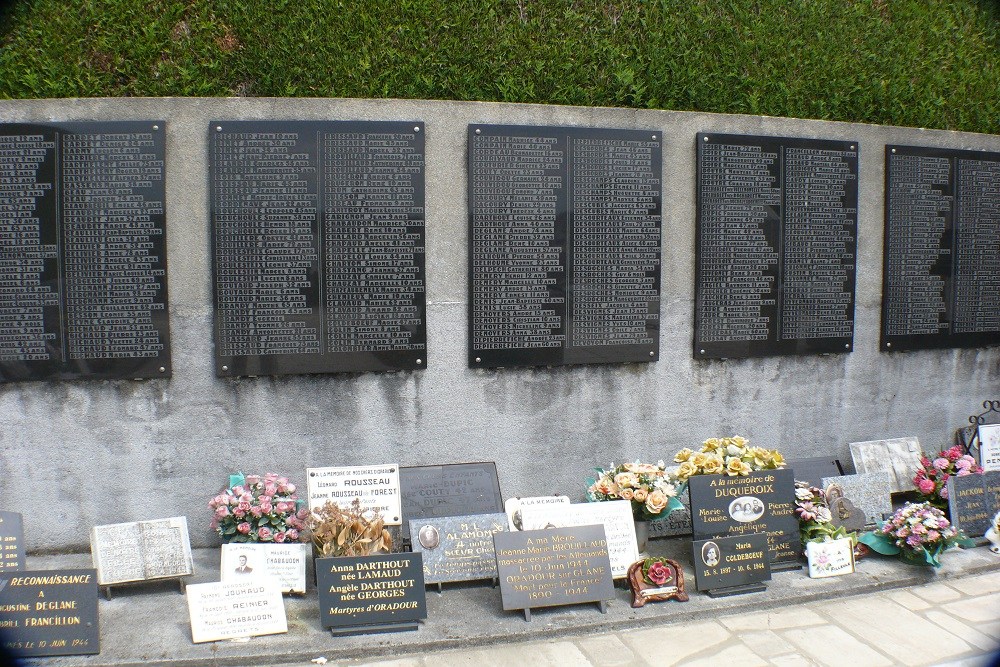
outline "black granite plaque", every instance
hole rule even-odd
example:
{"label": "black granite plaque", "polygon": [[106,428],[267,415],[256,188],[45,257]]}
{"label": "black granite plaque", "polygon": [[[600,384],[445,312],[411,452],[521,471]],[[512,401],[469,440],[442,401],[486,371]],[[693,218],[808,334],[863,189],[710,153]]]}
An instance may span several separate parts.
{"label": "black granite plaque", "polygon": [[798,459],[786,460],[786,468],[793,470],[795,481],[808,482],[812,487],[822,488],[822,478],[843,476],[843,469],[840,461],[833,457],[809,457]]}
{"label": "black granite plaque", "polygon": [[507,517],[503,512],[497,513],[434,518],[416,519],[409,525],[409,536],[413,551],[422,553],[424,576],[426,584],[493,579],[497,578],[496,561],[492,536],[496,533],[507,531]]}
{"label": "black granite plaque", "polygon": [[652,361],[658,359],[662,156],[659,131],[519,126],[469,125],[468,134],[469,262],[469,366],[474,367]]}
{"label": "black granite plaque", "polygon": [[795,500],[793,471],[788,469],[754,472],[746,476],[702,475],[690,477],[689,484],[691,496],[693,539],[697,540],[757,533],[766,534],[769,560],[772,565],[797,561],[801,550],[798,520],[794,512]]}
{"label": "black granite plaque", "polygon": [[953,525],[963,531],[967,537],[974,538],[982,537],[989,530],[993,518],[1000,509],[1000,471],[993,471],[982,474],[973,474],[961,477],[953,476],[947,480],[949,512]]}
{"label": "black granite plaque", "polygon": [[0,511],[0,573],[23,570],[25,566],[25,558],[23,524],[23,517],[19,513]]}
{"label": "black granite plaque", "polygon": [[320,558],[315,560],[322,627],[338,628],[343,627],[363,631],[368,627],[384,631],[394,624],[411,624],[427,616],[422,560],[420,553],[394,554],[357,557]]}
{"label": "black granite plaque", "polygon": [[165,141],[163,121],[117,121],[46,124],[0,124],[0,381],[169,377],[171,373],[168,326],[164,192]]}
{"label": "black granite plaque", "polygon": [[572,527],[499,533],[493,536],[504,610],[514,610],[590,602],[601,602],[614,598],[612,571],[603,525]]}
{"label": "black granite plaque", "polygon": [[408,523],[410,519],[434,518],[475,514],[490,514],[504,511],[495,462],[470,463],[430,466],[399,467],[403,520],[403,534],[408,535]]}
{"label": "black granite plaque", "polygon": [[216,121],[210,124],[210,160],[216,372],[220,376],[375,371],[424,368],[427,364],[424,239],[424,124],[417,122]]}
{"label": "black granite plaque", "polygon": [[1000,223],[1000,153],[996,153],[886,145],[885,226],[881,350],[899,350],[1000,345]]}
{"label": "black granite plaque", "polygon": [[858,146],[856,142],[736,135],[697,134],[697,206],[694,358],[717,358],[816,353],[847,352],[853,348],[853,334],[858,195]]}
{"label": "black granite plaque", "polygon": [[692,560],[695,572],[697,590],[703,591],[733,589],[759,584],[771,579],[768,554],[768,537],[763,534],[747,534],[742,536],[718,538],[692,542]]}
{"label": "black granite plaque", "polygon": [[0,635],[3,639],[3,647],[18,657],[99,654],[98,590],[95,569],[66,570],[0,572]]}

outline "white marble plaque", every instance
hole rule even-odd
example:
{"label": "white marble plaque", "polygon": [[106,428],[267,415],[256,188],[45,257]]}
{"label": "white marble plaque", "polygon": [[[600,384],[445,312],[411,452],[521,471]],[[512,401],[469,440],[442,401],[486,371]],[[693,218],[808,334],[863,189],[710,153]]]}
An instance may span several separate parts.
{"label": "white marble plaque", "polygon": [[245,582],[255,578],[268,577],[275,579],[283,593],[306,593],[306,566],[311,553],[311,544],[305,543],[264,544],[241,543],[222,544],[220,573],[222,582]]}
{"label": "white marble plaque", "polygon": [[626,577],[629,566],[639,559],[634,520],[630,501],[617,500],[613,501],[567,504],[550,504],[523,507],[521,511],[523,530],[534,530],[591,525],[603,525],[607,539],[607,544],[614,578]]}
{"label": "white marble plaque", "polygon": [[516,497],[507,499],[504,504],[505,512],[508,518],[508,527],[510,531],[515,532],[521,530],[521,512],[522,508],[529,507],[555,505],[566,505],[570,504],[569,497],[562,495],[556,495],[554,496],[528,497]]}
{"label": "white marble plaque", "polygon": [[313,468],[307,468],[307,480],[308,504],[311,511],[330,501],[345,509],[351,505],[355,498],[360,500],[362,507],[380,510],[386,525],[401,525],[402,521],[399,473],[399,466],[394,464],[385,465]]}
{"label": "white marble plaque", "polygon": [[978,426],[979,441],[980,463],[984,471],[993,471],[1000,470],[1000,424],[990,424]]}
{"label": "white marble plaque", "polygon": [[284,604],[278,582],[267,577],[251,581],[234,583],[214,582],[186,586],[186,595],[192,630],[192,642],[198,643],[287,632],[287,622]]}
{"label": "white marble plaque", "polygon": [[921,448],[916,436],[891,439],[850,443],[850,450],[857,473],[884,471],[890,474],[890,492],[901,492],[914,490],[913,477],[920,466]]}
{"label": "white marble plaque", "polygon": [[186,518],[181,516],[157,520],[94,526],[91,532],[91,547],[93,564],[98,573],[98,584],[102,586],[138,581],[186,576],[193,574],[193,563]]}
{"label": "white marble plaque", "polygon": [[825,578],[849,574],[855,572],[855,564],[852,541],[849,537],[825,542],[808,542],[806,548],[810,578]]}
{"label": "white marble plaque", "polygon": [[892,514],[891,490],[891,476],[889,472],[882,471],[832,477],[826,477],[821,480],[823,490],[834,484],[839,485],[846,498],[856,507],[865,513],[866,525],[871,526],[877,525],[888,514]]}

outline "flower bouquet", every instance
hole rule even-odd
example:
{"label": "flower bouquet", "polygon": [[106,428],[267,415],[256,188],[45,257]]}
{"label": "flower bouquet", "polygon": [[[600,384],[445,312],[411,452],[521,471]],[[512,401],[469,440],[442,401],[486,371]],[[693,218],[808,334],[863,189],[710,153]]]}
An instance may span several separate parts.
{"label": "flower bouquet", "polygon": [[806,482],[795,481],[795,512],[799,521],[800,537],[803,546],[809,542],[825,542],[845,538],[850,538],[855,552],[855,557],[863,556],[868,550],[864,547],[858,547],[858,537],[856,532],[849,531],[842,525],[835,525],[833,515],[827,494],[824,490],[810,485]]}
{"label": "flower bouquet", "polygon": [[670,512],[684,507],[677,497],[680,490],[666,471],[663,461],[653,464],[636,462],[616,466],[612,463],[608,469],[596,468],[597,479],[588,479],[589,486],[586,493],[586,499],[591,502],[596,502],[622,499],[630,501],[634,519],[638,521],[654,520],[666,517]]}
{"label": "flower bouquet", "polygon": [[769,450],[759,447],[751,447],[746,439],[739,436],[722,438],[712,438],[704,441],[699,453],[687,448],[680,450],[673,460],[680,464],[676,474],[679,480],[684,481],[695,475],[724,474],[730,476],[748,475],[755,471],[778,469],[783,468],[785,464],[783,456],[775,450]]}
{"label": "flower bouquet", "polygon": [[905,561],[916,564],[925,564],[937,567],[941,565],[939,557],[945,551],[956,546],[969,547],[974,546],[974,542],[966,538],[960,530],[955,529],[941,511],[928,503],[907,504],[899,510],[877,530],[863,534],[857,539],[882,555],[898,555]]}
{"label": "flower bouquet", "polygon": [[942,450],[933,460],[926,456],[921,456],[921,466],[916,472],[913,482],[924,501],[942,510],[946,510],[948,506],[948,497],[947,480],[952,476],[966,476],[972,474],[983,474],[983,470],[970,454],[963,454],[962,448],[956,445],[946,450]]}
{"label": "flower bouquet", "polygon": [[238,474],[230,475],[229,486],[210,500],[208,504],[214,513],[211,525],[226,542],[246,542],[277,543],[306,541],[305,520],[309,511],[300,508],[295,486],[286,478],[270,472],[263,476]]}

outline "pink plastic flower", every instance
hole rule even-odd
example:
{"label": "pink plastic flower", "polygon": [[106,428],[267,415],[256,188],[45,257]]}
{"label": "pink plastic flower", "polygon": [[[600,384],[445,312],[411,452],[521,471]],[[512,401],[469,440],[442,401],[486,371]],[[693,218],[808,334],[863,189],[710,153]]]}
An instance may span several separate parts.
{"label": "pink plastic flower", "polygon": [[274,534],[274,542],[281,543],[285,542],[286,538],[286,533],[280,531]]}
{"label": "pink plastic flower", "polygon": [[658,585],[663,585],[669,578],[669,571],[663,563],[659,562],[654,562],[649,566],[648,575],[649,579],[654,583]]}
{"label": "pink plastic flower", "polygon": [[257,534],[261,541],[268,541],[271,539],[272,535],[271,529],[265,526],[263,526],[258,529]]}
{"label": "pink plastic flower", "polygon": [[245,534],[249,534],[251,530],[250,524],[246,522],[238,523],[237,529],[239,533]]}
{"label": "pink plastic flower", "polygon": [[286,536],[289,540],[294,541],[298,540],[299,536],[299,532],[293,528],[286,531]]}
{"label": "pink plastic flower", "polygon": [[935,486],[933,481],[926,479],[921,479],[918,483],[918,487],[921,493],[928,494],[933,491]]}
{"label": "pink plastic flower", "polygon": [[260,475],[250,475],[245,478],[246,483],[251,486],[254,486],[260,483],[261,479]]}
{"label": "pink plastic flower", "polygon": [[262,514],[262,508],[259,506],[254,506],[250,508],[250,513],[256,518],[260,518]]}
{"label": "pink plastic flower", "polygon": [[933,462],[933,467],[939,470],[944,470],[948,468],[950,464],[949,460],[945,458],[936,458]]}
{"label": "pink plastic flower", "polygon": [[229,515],[229,511],[228,506],[223,505],[216,508],[215,515],[218,518],[223,518]]}
{"label": "pink plastic flower", "polygon": [[942,486],[942,487],[939,492],[939,496],[943,499],[948,499],[949,495],[947,486]]}

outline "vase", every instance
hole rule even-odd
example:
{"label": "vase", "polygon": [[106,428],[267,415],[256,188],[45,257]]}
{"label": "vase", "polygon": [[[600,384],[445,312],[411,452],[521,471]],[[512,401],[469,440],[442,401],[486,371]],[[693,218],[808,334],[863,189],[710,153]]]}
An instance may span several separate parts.
{"label": "vase", "polygon": [[649,522],[642,520],[635,520],[635,531],[638,550],[641,553],[646,552],[649,534]]}

